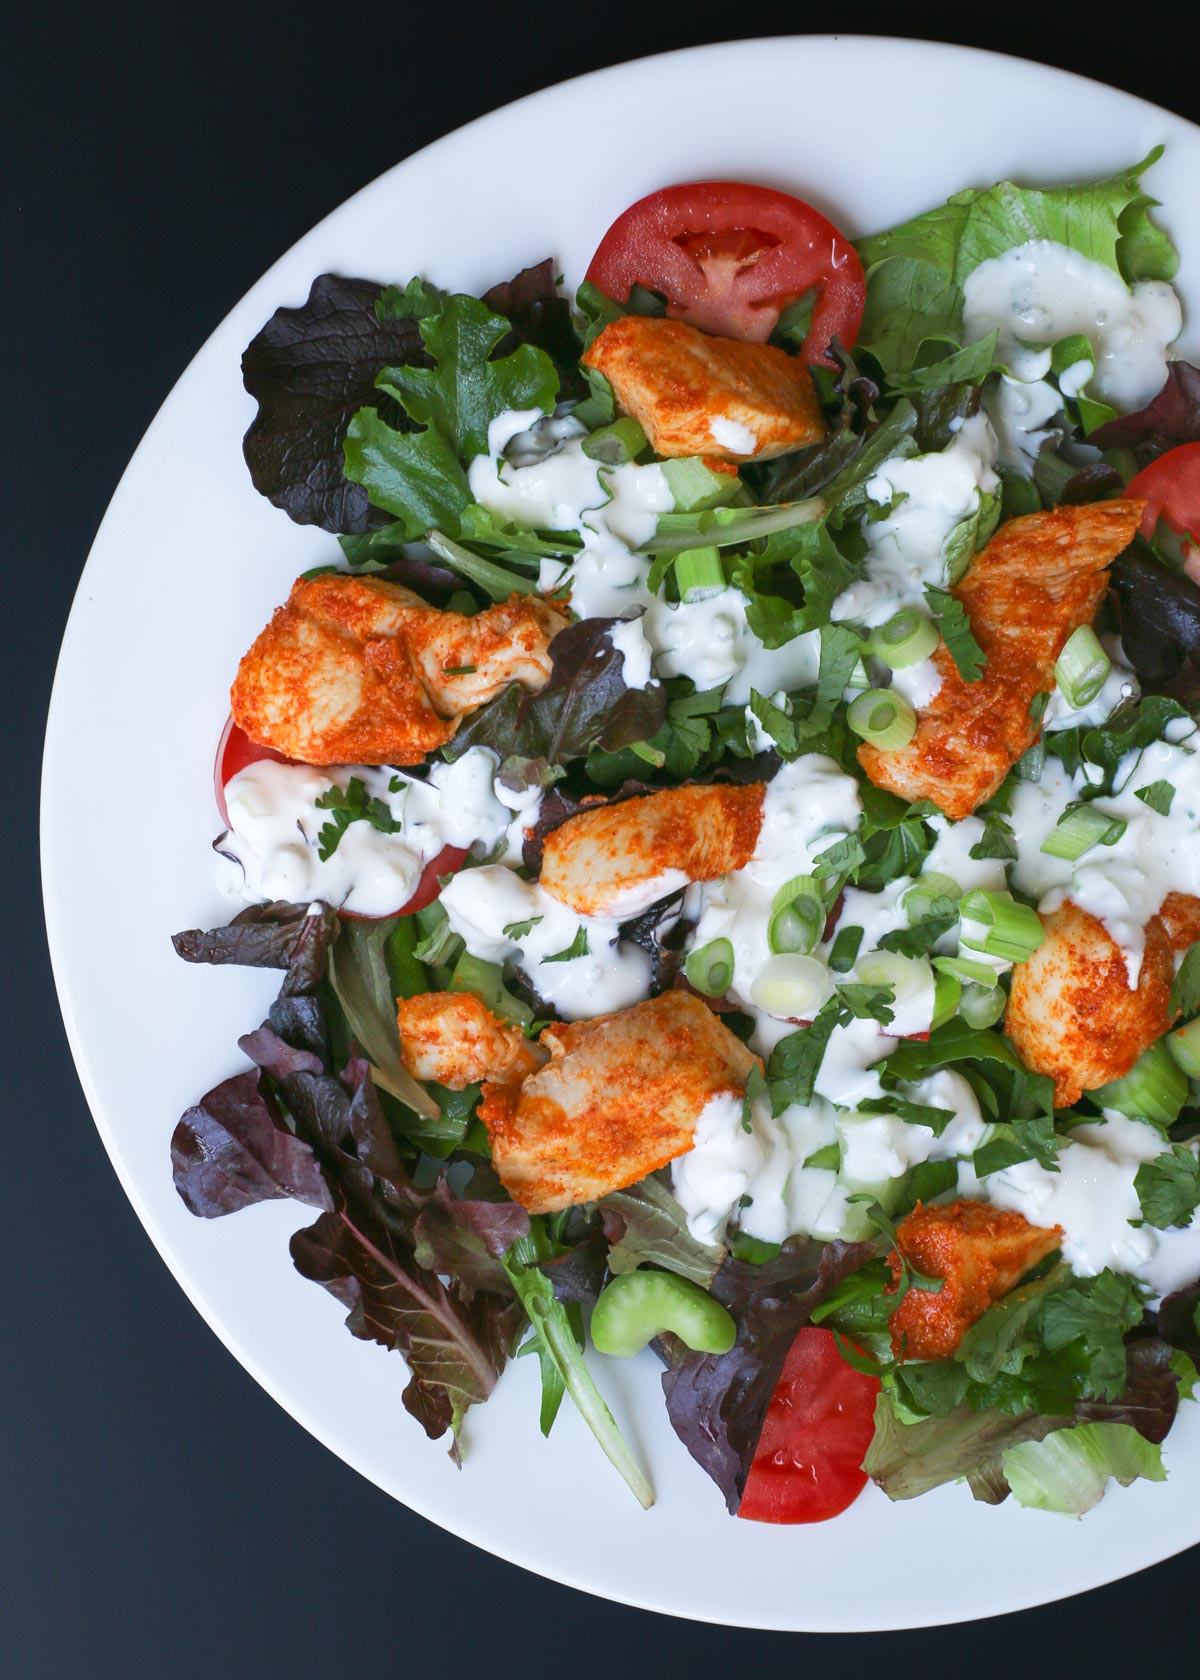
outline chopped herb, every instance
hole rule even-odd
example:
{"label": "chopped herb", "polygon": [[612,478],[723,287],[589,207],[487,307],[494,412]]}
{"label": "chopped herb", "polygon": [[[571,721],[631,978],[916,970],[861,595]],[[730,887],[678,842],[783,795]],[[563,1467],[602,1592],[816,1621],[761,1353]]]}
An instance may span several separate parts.
{"label": "chopped herb", "polygon": [[926,1126],[939,1136],[956,1115],[954,1110],[910,1101],[889,1093],[883,1097],[862,1099],[857,1105],[859,1112],[891,1115],[907,1123]]}
{"label": "chopped herb", "polygon": [[540,959],[544,963],[553,963],[570,961],[590,954],[586,929],[580,925],[570,946],[559,952]]}
{"label": "chopped herb", "polygon": [[838,1143],[834,1142],[819,1149],[805,1159],[802,1164],[804,1168],[813,1168],[825,1170],[839,1171],[841,1164],[841,1148]]}
{"label": "chopped herb", "polygon": [[362,779],[351,776],[344,791],[336,786],[317,798],[315,803],[318,808],[332,812],[332,820],[322,826],[318,834],[318,855],[321,861],[327,861],[336,851],[342,837],[353,822],[366,821],[383,834],[400,833],[402,826],[384,800],[369,795]]}
{"label": "chopped herb", "polygon": [[505,925],[502,930],[505,937],[514,941],[519,941],[527,935],[533,927],[543,920],[543,916],[539,915],[525,920]]}
{"label": "chopped herb", "polygon": [[1172,984],[1168,1006],[1169,1015],[1173,1018],[1180,1014],[1190,1018],[1200,1012],[1200,940],[1190,946]]}
{"label": "chopped herb", "polygon": [[476,668],[473,664],[458,666],[446,666],[442,667],[442,674],[446,676],[458,676],[475,674]]}
{"label": "chopped herb", "polygon": [[982,650],[972,632],[969,619],[960,601],[946,590],[926,584],[925,597],[939,624],[943,640],[962,678],[967,682],[972,683],[979,680],[986,660]]}
{"label": "chopped herb", "polygon": [[1160,1230],[1190,1226],[1200,1202],[1200,1160],[1192,1150],[1181,1144],[1176,1144],[1153,1161],[1139,1166],[1135,1179],[1135,1187],[1145,1222]]}
{"label": "chopped herb", "polygon": [[1176,790],[1172,784],[1164,780],[1158,780],[1140,789],[1135,790],[1136,796],[1157,813],[1164,815],[1169,815]]}

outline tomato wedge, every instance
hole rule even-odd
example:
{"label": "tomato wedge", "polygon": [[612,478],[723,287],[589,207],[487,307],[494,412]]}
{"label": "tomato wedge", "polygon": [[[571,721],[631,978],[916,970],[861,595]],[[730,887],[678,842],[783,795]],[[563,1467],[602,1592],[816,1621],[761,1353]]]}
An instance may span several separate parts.
{"label": "tomato wedge", "polygon": [[740,183],[709,181],[667,187],[636,202],[612,223],[591,261],[586,278],[612,299],[626,301],[635,283],[666,295],[669,315],[712,333],[757,342],[766,341],[787,305],[816,287],[812,322],[801,353],[807,362],[834,366],[827,353],[834,336],[847,349],[855,343],[864,311],[865,282],[861,263],[852,245],[831,222],[804,201],[772,189]]}
{"label": "tomato wedge", "polygon": [[832,1331],[811,1326],[801,1329],[790,1350],[769,1408],[737,1516],[754,1521],[778,1523],[820,1522],[842,1513],[858,1496],[868,1479],[860,1467],[874,1434],[874,1409],[881,1383],[875,1378],[852,1368],[839,1354]]}
{"label": "tomato wedge", "polygon": [[1125,493],[1132,498],[1145,498],[1147,505],[1142,519],[1141,533],[1150,539],[1160,518],[1179,535],[1200,537],[1200,442],[1191,442],[1169,450],[1135,475]]}
{"label": "tomato wedge", "polygon": [[[224,789],[234,775],[256,762],[267,760],[283,763],[293,762],[277,752],[253,742],[230,717],[221,735],[214,764],[214,787],[218,809],[225,824],[229,827],[229,816]],[[405,904],[389,914],[412,914],[433,902],[440,890],[439,878],[457,872],[467,861],[468,849],[447,844],[425,864],[413,893]],[[361,920],[381,919],[343,910],[341,914],[348,919]]]}

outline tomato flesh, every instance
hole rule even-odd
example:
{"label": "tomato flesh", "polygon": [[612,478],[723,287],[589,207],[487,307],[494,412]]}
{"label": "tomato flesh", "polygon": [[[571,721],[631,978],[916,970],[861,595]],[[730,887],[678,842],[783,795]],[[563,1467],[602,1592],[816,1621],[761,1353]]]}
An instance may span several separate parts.
{"label": "tomato flesh", "polygon": [[[234,776],[251,764],[265,760],[287,764],[296,762],[273,750],[253,742],[230,716],[221,735],[214,764],[214,787],[218,809],[225,826],[229,827],[229,816],[224,788]],[[433,902],[440,890],[439,878],[456,872],[464,866],[469,849],[448,844],[425,864],[413,893],[407,902],[389,915],[412,914]],[[361,920],[381,919],[343,910],[339,913],[348,919]]]}
{"label": "tomato flesh", "polygon": [[1140,531],[1148,539],[1152,538],[1159,519],[1178,535],[1200,537],[1200,441],[1172,448],[1133,477],[1125,493],[1131,498],[1145,498],[1146,504]]}
{"label": "tomato flesh", "polygon": [[801,1329],[789,1352],[767,1414],[737,1516],[753,1521],[777,1523],[821,1522],[842,1513],[858,1497],[868,1478],[860,1467],[873,1437],[875,1402],[881,1386],[878,1379],[854,1369],[841,1358],[831,1331],[811,1326]]}
{"label": "tomato flesh", "polygon": [[587,279],[614,300],[626,301],[634,284],[660,291],[668,298],[668,315],[715,334],[759,342],[766,341],[787,305],[816,287],[811,325],[801,353],[806,362],[834,366],[827,352],[834,336],[847,349],[856,342],[866,298],[862,265],[852,245],[827,218],[803,201],[772,189],[738,183],[708,181],[683,184],[648,195],[623,212],[605,234],[588,268]]}

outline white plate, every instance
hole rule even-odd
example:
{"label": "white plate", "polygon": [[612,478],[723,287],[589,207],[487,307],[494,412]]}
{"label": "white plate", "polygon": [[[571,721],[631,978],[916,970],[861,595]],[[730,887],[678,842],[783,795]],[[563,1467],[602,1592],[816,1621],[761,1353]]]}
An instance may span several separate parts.
{"label": "white plate", "polygon": [[956,189],[1010,176],[1045,184],[1114,172],[1168,142],[1150,183],[1181,252],[1184,292],[1200,297],[1200,129],[1128,95],[1030,63],[941,45],[827,36],[713,46],[619,66],[540,93],[482,119],[402,163],[330,215],[277,263],[215,331],[164,403],[125,473],[91,551],[64,639],[47,734],[43,813],[45,901],[54,965],[72,1049],[97,1125],[130,1200],[185,1292],[238,1359],[305,1427],[380,1487],[458,1535],[545,1576],[628,1603],[704,1620],[797,1631],[896,1628],[990,1615],[1077,1592],[1153,1563],[1200,1539],[1200,1417],[1188,1406],[1167,1443],[1168,1484],[1116,1490],[1083,1522],[975,1504],[961,1486],[894,1507],[872,1487],[835,1523],[786,1529],[735,1521],[668,1428],[654,1360],[596,1361],[598,1377],[656,1485],[657,1505],[643,1514],[567,1405],[548,1443],[537,1433],[536,1361],[520,1361],[468,1422],[461,1474],[400,1408],[401,1360],[348,1335],[337,1303],[291,1268],[286,1239],[299,1222],[294,1204],[272,1204],[208,1223],[189,1216],[172,1188],[167,1141],[182,1109],[241,1064],[235,1039],[261,1019],[277,976],[186,966],[172,955],[170,932],[228,916],[212,885],[210,766],[236,661],[299,571],[337,553],[332,537],[296,527],[251,489],[240,439],[255,411],[238,372],[243,347],[278,304],[299,304],[321,270],[403,282],[414,272],[472,292],[552,253],[575,281],[612,217],[640,194],[679,179],[720,177],[769,183],[808,198],[851,233],[873,231],[935,204]]}

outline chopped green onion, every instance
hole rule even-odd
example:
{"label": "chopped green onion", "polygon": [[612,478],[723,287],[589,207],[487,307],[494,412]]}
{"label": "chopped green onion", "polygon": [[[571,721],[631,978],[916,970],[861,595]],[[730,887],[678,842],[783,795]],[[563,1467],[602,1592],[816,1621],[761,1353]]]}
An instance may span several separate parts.
{"label": "chopped green onion", "polygon": [[1067,809],[1060,818],[1056,826],[1041,844],[1040,851],[1044,854],[1074,862],[1095,845],[1114,845],[1126,833],[1127,820],[1107,816],[1091,804],[1077,804]]}
{"label": "chopped green onion", "polygon": [[916,731],[916,714],[906,700],[888,690],[869,689],[854,700],[849,707],[847,720],[853,732],[881,751],[896,751],[908,745]]}
{"label": "chopped green onion", "polygon": [[1164,1129],[1174,1123],[1188,1095],[1188,1079],[1161,1039],[1146,1051],[1125,1076],[1088,1093],[1097,1104]]}
{"label": "chopped green onion", "polygon": [[957,1011],[962,992],[962,987],[957,977],[948,972],[938,972],[935,977],[935,987],[933,1013],[931,1023],[931,1029],[935,1029],[943,1025],[954,1016]]}
{"label": "chopped green onion", "polygon": [[1169,1052],[1177,1066],[1191,1079],[1200,1079],[1200,1019],[1192,1021],[1169,1035],[1165,1041]]}
{"label": "chopped green onion", "polygon": [[813,876],[798,876],[785,883],[775,894],[768,930],[768,943],[772,954],[807,953],[813,950],[823,931],[826,919],[825,901],[818,883]]}
{"label": "chopped green onion", "polygon": [[983,963],[957,957],[934,957],[933,967],[940,973],[954,978],[964,985],[992,986],[996,981],[996,970]]}
{"label": "chopped green onion", "polygon": [[860,926],[849,926],[838,930],[828,955],[828,965],[834,973],[848,973],[853,967],[864,939],[864,929]]}
{"label": "chopped green onion", "polygon": [[992,1026],[1001,1018],[1006,1007],[1007,998],[1003,988],[996,983],[989,986],[972,983],[963,988],[959,1012],[970,1027],[981,1030]]}
{"label": "chopped green onion", "polygon": [[1098,695],[1110,671],[1111,662],[1090,626],[1082,625],[1071,636],[1064,647],[1054,667],[1055,682],[1072,710],[1084,707]]}
{"label": "chopped green onion", "polygon": [[902,896],[901,905],[910,924],[914,925],[930,916],[934,903],[941,898],[957,902],[961,896],[961,888],[949,876],[936,872],[927,872]]}
{"label": "chopped green onion", "polygon": [[906,669],[928,658],[938,645],[939,635],[931,620],[912,607],[907,607],[898,612],[870,637],[870,651],[890,668],[896,670]]}
{"label": "chopped green onion", "polygon": [[622,417],[596,430],[583,439],[581,447],[584,455],[605,465],[613,466],[627,464],[647,447],[647,439],[644,430],[637,421],[629,417]]}
{"label": "chopped green onion", "polygon": [[681,601],[688,601],[699,597],[702,593],[724,589],[726,581],[719,550],[714,544],[687,550],[679,554],[675,564],[675,577]]}
{"label": "chopped green onion", "polygon": [[813,1019],[834,990],[832,978],[826,966],[811,956],[796,954],[772,956],[763,963],[750,989],[751,1000],[758,1007],[778,1019],[807,1020]]}
{"label": "chopped green onion", "polygon": [[688,513],[731,503],[741,488],[741,479],[735,475],[714,472],[698,457],[677,457],[660,462],[660,467],[672,495],[676,512]]}
{"label": "chopped green onion", "polygon": [[863,659],[859,658],[856,662],[846,685],[848,690],[859,692],[867,690],[872,686]]}
{"label": "chopped green onion", "polygon": [[[960,943],[1012,963],[1025,962],[1043,942],[1045,934],[1036,910],[1018,902],[1007,892],[976,890],[966,893],[960,902],[961,919]],[[983,935],[968,927],[969,923],[977,924]]]}
{"label": "chopped green onion", "polygon": [[732,981],[735,961],[734,948],[728,939],[720,937],[689,953],[685,962],[685,974],[690,986],[707,996],[717,997],[724,995]]}
{"label": "chopped green onion", "polygon": [[874,951],[858,962],[856,973],[858,980],[870,986],[890,986],[893,990],[896,1005],[912,1000],[923,988],[932,985],[933,973],[930,963],[924,958],[913,958],[887,951]]}

